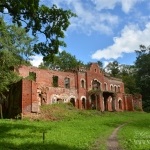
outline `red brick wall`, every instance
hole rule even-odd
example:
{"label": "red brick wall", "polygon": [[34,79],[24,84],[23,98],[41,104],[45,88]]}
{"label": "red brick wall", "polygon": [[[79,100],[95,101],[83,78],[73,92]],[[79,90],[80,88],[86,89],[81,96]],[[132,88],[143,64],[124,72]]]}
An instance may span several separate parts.
{"label": "red brick wall", "polygon": [[[69,99],[74,98],[75,100],[75,106],[81,109],[83,109],[83,104],[82,100],[86,100],[86,109],[91,108],[90,98],[89,91],[92,90],[92,80],[96,80],[100,83],[101,87],[101,91],[98,95],[97,100],[97,106],[99,110],[103,110],[103,98],[101,94],[102,94],[104,90],[105,92],[110,93],[110,97],[114,92],[115,96],[115,108],[117,111],[124,110],[133,110],[133,99],[132,95],[124,95],[124,84],[121,79],[114,78],[104,74],[96,63],[93,63],[88,70],[80,70],[76,72],[64,72],[49,70],[39,69],[35,67],[31,67],[21,66],[18,70],[19,74],[24,77],[28,77],[30,71],[36,73],[36,78],[35,82],[27,81],[23,81],[22,91],[23,89],[22,96],[22,103],[23,111],[26,112],[36,112],[38,109],[38,105],[40,104],[37,99],[42,89],[46,90],[45,91],[45,95],[46,99],[45,103],[50,104],[53,102],[53,98],[55,97],[59,99],[60,98],[64,99],[64,101],[69,101]],[[53,76],[58,76],[58,87],[53,87]],[[65,80],[64,82],[65,77],[69,78],[70,80],[70,88],[65,88]],[[111,101],[108,105],[109,110],[112,111],[112,103]],[[84,87],[82,87],[82,79],[84,82]],[[137,103],[135,100],[135,104]],[[105,85],[106,83],[107,87]],[[112,85],[112,90],[111,88]]]}
{"label": "red brick wall", "polygon": [[34,81],[26,80],[22,80],[22,104],[23,114],[34,112],[38,112],[38,109],[39,105],[38,107],[37,92],[37,86],[35,82]]}

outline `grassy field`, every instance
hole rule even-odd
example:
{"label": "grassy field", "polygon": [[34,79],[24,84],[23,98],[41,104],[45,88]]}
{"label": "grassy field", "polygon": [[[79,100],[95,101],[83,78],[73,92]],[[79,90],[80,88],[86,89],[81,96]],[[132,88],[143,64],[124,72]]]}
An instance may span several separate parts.
{"label": "grassy field", "polygon": [[128,150],[136,150],[138,149],[149,150],[150,140],[150,114],[146,113],[138,112],[108,112],[102,113],[98,111],[90,110],[78,110],[68,105],[53,105],[49,106],[44,106],[42,109],[41,115],[37,117],[28,118],[21,120],[8,120],[6,119],[0,120],[0,150],[18,149],[19,150],[81,150],[95,150],[93,149],[106,150],[106,141],[109,136],[116,127],[123,123],[128,122],[119,132],[119,138],[120,144]]}
{"label": "grassy field", "polygon": [[123,127],[120,131],[118,136],[121,144],[124,148],[124,149],[129,150],[150,150],[150,114],[142,113],[137,113],[134,115],[133,113],[133,118],[132,122],[131,122]]}

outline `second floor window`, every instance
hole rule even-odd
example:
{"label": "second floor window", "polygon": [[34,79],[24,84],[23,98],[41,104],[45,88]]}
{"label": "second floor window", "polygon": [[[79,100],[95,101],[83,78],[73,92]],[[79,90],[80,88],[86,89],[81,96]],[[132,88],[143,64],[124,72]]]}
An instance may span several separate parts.
{"label": "second floor window", "polygon": [[53,76],[53,87],[58,87],[58,76]]}
{"label": "second floor window", "polygon": [[36,73],[34,72],[29,72],[29,79],[35,81],[36,81]]}
{"label": "second floor window", "polygon": [[108,84],[104,83],[104,88],[105,92],[107,89],[107,85]]}
{"label": "second floor window", "polygon": [[100,89],[100,84],[97,80],[93,80],[92,83],[92,88],[93,90],[97,90]]}
{"label": "second floor window", "polygon": [[81,87],[84,88],[85,88],[85,81],[83,80],[81,80]]}
{"label": "second floor window", "polygon": [[67,76],[64,80],[65,88],[70,88],[70,78],[67,78]]}

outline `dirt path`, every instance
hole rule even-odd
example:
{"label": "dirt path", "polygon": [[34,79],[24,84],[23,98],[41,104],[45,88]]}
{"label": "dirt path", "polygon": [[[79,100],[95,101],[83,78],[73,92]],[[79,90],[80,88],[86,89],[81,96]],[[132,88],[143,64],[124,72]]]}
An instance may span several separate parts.
{"label": "dirt path", "polygon": [[121,148],[120,148],[118,143],[117,134],[120,128],[124,126],[124,125],[127,123],[123,124],[116,128],[110,136],[107,141],[107,150],[121,150]]}

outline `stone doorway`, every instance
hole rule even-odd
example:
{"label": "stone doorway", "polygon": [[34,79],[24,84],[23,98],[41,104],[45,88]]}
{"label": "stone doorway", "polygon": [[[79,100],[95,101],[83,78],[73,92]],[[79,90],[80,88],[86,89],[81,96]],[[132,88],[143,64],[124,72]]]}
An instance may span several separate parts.
{"label": "stone doorway", "polygon": [[104,104],[104,111],[114,111],[115,109],[115,98],[114,93],[108,92],[103,92]]}
{"label": "stone doorway", "polygon": [[71,98],[70,101],[75,108],[75,98]]}
{"label": "stone doorway", "polygon": [[122,110],[122,100],[119,100],[118,104],[119,106],[119,110]]}
{"label": "stone doorway", "polygon": [[82,98],[82,109],[86,109],[86,99],[84,98]]}

